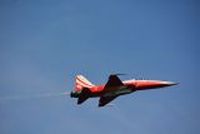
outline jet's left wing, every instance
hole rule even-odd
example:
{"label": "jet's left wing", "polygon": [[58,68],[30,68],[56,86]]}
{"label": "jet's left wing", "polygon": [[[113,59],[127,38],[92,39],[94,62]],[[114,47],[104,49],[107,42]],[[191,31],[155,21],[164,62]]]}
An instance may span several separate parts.
{"label": "jet's left wing", "polygon": [[97,106],[102,107],[104,106],[113,100],[119,96],[106,96],[108,97],[101,96],[103,97],[100,97],[99,101],[99,105]]}

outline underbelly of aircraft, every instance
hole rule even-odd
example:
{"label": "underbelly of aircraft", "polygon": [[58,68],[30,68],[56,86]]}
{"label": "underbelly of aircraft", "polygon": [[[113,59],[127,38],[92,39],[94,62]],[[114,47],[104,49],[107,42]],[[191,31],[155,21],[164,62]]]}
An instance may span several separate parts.
{"label": "underbelly of aircraft", "polygon": [[115,90],[111,92],[107,93],[104,95],[105,97],[112,96],[117,96],[131,93],[134,91],[130,88],[121,88],[116,90]]}

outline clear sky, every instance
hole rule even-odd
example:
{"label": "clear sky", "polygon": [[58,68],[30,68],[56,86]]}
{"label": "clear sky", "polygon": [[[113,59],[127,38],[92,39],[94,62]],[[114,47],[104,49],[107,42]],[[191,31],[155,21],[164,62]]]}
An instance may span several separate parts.
{"label": "clear sky", "polygon": [[[100,134],[107,133],[119,134],[123,133],[130,134],[200,134],[200,108],[199,63],[199,29],[200,3],[196,0],[137,0],[54,0],[0,0],[0,134]],[[27,96],[50,93],[54,94],[61,93],[66,91],[70,92],[73,88],[75,75],[80,73],[84,75],[95,84],[105,83],[110,73],[125,73],[129,75],[123,76],[120,79],[139,78],[168,80],[181,83],[177,86],[143,92],[138,92],[125,96],[120,97],[113,101],[114,107],[97,108],[98,99],[90,99],[80,106],[76,106],[76,100],[67,96],[32,98],[24,97]],[[3,97],[11,97],[20,96],[25,99],[3,99]]]}

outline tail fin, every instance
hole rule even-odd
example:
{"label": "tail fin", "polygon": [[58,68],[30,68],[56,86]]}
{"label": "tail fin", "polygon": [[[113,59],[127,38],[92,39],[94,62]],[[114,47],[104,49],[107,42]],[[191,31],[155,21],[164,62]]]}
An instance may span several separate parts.
{"label": "tail fin", "polygon": [[81,91],[85,88],[90,88],[94,86],[93,84],[82,75],[77,75],[75,79],[75,91]]}

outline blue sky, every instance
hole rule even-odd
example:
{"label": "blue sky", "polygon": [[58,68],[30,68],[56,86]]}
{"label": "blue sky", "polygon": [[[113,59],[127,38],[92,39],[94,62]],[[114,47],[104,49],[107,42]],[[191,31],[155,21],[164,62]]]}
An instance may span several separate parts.
{"label": "blue sky", "polygon": [[[199,35],[199,13],[200,5],[197,0],[158,0],[148,1],[143,0],[139,1],[129,0],[103,0],[99,1],[87,0],[82,1],[66,0],[0,0],[0,7],[0,96],[0,134],[33,134],[37,133],[48,134],[53,134],[57,133],[62,134],[70,133],[93,134],[111,133],[118,134],[124,133],[157,134],[191,134],[200,133],[200,115],[199,96],[200,98],[199,73],[198,69],[199,65],[198,57],[199,43],[198,39]],[[19,96],[23,97],[49,93],[55,94],[73,90],[74,76],[80,73],[84,75],[95,84],[105,83],[110,73],[128,73],[120,79],[139,78],[156,79],[180,82],[180,85],[168,88],[143,92],[137,92],[133,94],[120,97],[113,102],[115,107],[97,108],[97,99],[91,99],[80,106],[76,106],[76,100],[72,99],[67,96],[36,98],[12,99],[4,99],[2,98]]]}

